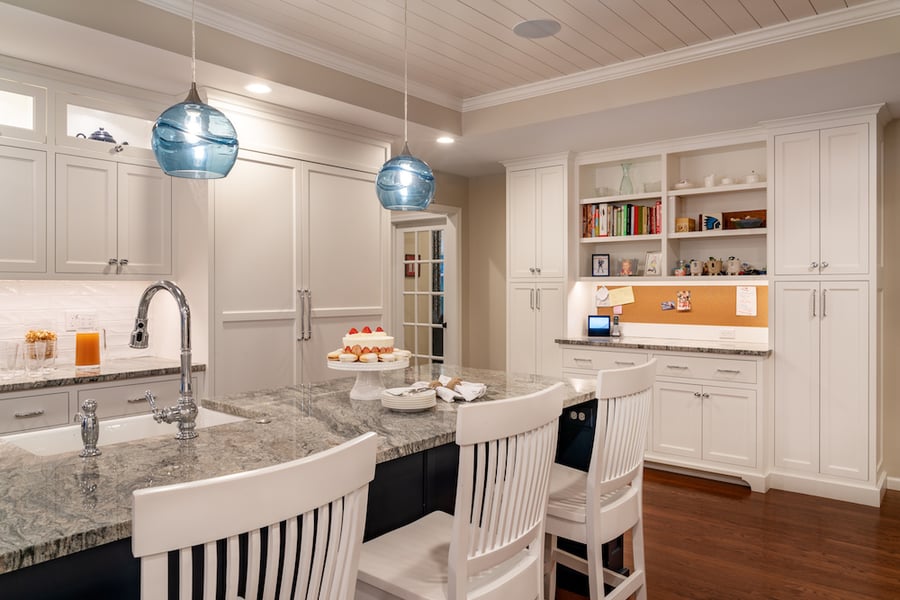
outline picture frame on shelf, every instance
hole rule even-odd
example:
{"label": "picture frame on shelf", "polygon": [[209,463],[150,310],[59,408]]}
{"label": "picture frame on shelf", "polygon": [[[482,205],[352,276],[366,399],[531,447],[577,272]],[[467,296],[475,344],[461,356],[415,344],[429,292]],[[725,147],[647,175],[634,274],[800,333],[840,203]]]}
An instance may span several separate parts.
{"label": "picture frame on shelf", "polygon": [[592,254],[592,276],[597,277],[606,277],[610,276],[610,254]]}
{"label": "picture frame on shelf", "polygon": [[619,262],[619,267],[618,276],[625,277],[634,276],[638,275],[638,258],[622,258]]}
{"label": "picture frame on shelf", "polygon": [[661,261],[662,253],[657,251],[651,251],[646,253],[645,261],[644,274],[646,276],[658,276],[662,275]]}

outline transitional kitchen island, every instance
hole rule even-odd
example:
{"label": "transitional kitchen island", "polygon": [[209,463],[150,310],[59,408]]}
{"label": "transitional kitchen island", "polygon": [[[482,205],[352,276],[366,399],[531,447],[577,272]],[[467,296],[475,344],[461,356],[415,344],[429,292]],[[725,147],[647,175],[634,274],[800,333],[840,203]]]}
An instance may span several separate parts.
{"label": "transitional kitchen island", "polygon": [[[456,464],[455,443],[456,403],[443,402],[423,412],[401,413],[385,409],[379,401],[349,399],[354,378],[204,399],[204,407],[244,417],[244,421],[203,429],[197,439],[183,442],[174,441],[174,425],[160,425],[161,436],[109,446],[99,439],[102,456],[82,460],[76,452],[45,457],[37,456],[0,441],[0,480],[5,491],[0,498],[0,598],[15,598],[138,597],[139,566],[130,554],[131,496],[135,489],[212,477],[277,464],[324,450],[371,430],[380,436],[375,480],[371,486],[366,536],[370,538],[437,508],[452,506]],[[521,395],[551,385],[560,379],[434,364],[383,374],[388,388],[436,378],[441,374],[487,384],[487,393],[479,402]],[[574,379],[567,384],[567,407],[593,398],[593,383]]]}

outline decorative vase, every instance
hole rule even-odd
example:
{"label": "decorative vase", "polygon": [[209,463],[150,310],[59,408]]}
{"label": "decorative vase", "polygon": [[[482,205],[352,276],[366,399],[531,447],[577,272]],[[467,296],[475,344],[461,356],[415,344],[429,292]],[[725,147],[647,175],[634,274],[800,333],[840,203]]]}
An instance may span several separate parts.
{"label": "decorative vase", "polygon": [[629,173],[631,167],[631,163],[622,163],[621,165],[623,173],[619,189],[619,195],[625,195],[634,193],[633,185]]}

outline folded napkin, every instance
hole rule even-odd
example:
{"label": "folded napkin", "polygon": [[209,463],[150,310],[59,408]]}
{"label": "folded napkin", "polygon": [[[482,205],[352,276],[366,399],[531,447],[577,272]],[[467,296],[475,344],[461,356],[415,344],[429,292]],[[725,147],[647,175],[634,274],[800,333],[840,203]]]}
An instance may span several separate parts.
{"label": "folded napkin", "polygon": [[[455,384],[453,388],[445,387],[454,379],[445,375],[440,375],[438,381],[441,385],[434,388],[437,395],[446,402],[453,402],[457,400],[471,401],[485,394],[487,388],[486,384],[461,381]],[[430,382],[417,382],[413,386],[428,386]]]}

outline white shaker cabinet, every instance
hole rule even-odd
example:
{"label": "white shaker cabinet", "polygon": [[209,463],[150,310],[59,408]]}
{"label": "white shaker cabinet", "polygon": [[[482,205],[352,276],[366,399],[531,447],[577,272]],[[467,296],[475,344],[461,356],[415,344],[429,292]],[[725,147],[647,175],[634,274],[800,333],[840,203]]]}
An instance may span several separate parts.
{"label": "white shaker cabinet", "polygon": [[507,370],[520,373],[532,373],[558,377],[562,371],[562,355],[556,340],[565,333],[566,303],[567,246],[569,170],[569,155],[558,155],[507,164],[507,200],[506,205],[507,227]]}
{"label": "white shaker cabinet", "polygon": [[563,337],[565,293],[562,283],[544,283],[514,282],[509,284],[508,297],[508,317],[507,370],[511,372],[537,374],[558,377],[562,371],[562,356],[556,339]]}
{"label": "white shaker cabinet", "polygon": [[774,460],[775,468],[865,481],[869,476],[869,433],[871,383],[870,378],[868,288],[867,282],[789,282],[776,282],[775,349]]}
{"label": "white shaker cabinet", "polygon": [[4,187],[0,195],[0,213],[3,217],[0,221],[0,273],[45,273],[47,269],[46,252],[46,215],[47,205],[46,182],[46,153],[42,151],[0,146],[0,181]]}
{"label": "white shaker cabinet", "polygon": [[214,182],[213,221],[214,307],[212,375],[213,394],[234,393],[348,376],[326,367],[326,354],[340,345],[340,339],[352,327],[385,325],[389,236],[388,216],[374,197],[374,173],[327,166],[242,149],[230,176]]}
{"label": "white shaker cabinet", "polygon": [[775,275],[835,275],[866,274],[868,270],[869,236],[869,126],[864,123],[779,135],[774,137]]}
{"label": "white shaker cabinet", "polygon": [[165,275],[171,273],[172,257],[172,205],[171,180],[159,168],[76,156],[56,155],[56,256],[55,271],[59,273],[115,275],[120,274],[147,275]]}
{"label": "white shaker cabinet", "polygon": [[566,272],[566,167],[560,164],[542,167],[508,171],[507,180],[508,256],[508,279],[528,278],[562,279]]}

